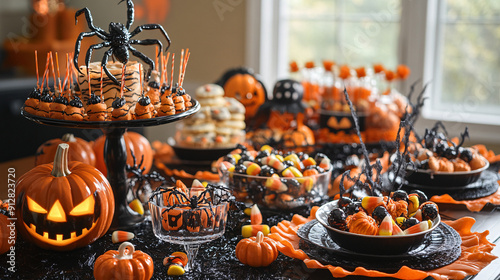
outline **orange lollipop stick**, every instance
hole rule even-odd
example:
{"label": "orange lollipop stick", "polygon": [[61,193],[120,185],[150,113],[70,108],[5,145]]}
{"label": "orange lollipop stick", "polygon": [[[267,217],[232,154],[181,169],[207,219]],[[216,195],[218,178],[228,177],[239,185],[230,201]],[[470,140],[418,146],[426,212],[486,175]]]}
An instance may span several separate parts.
{"label": "orange lollipop stick", "polygon": [[61,81],[60,74],[60,70],[58,61],[59,61],[58,57],[58,53],[57,52],[55,53],[56,57],[56,66],[57,70],[58,82],[60,93],[61,94],[63,94]]}
{"label": "orange lollipop stick", "polygon": [[35,50],[35,60],[36,70],[37,84],[37,88],[40,89],[39,80],[39,74],[38,63],[37,50]]}
{"label": "orange lollipop stick", "polygon": [[47,80],[47,85],[48,83],[48,69],[50,60],[49,53],[47,53],[47,56],[45,70],[43,75],[42,84],[42,89],[43,89],[46,78]]}
{"label": "orange lollipop stick", "polygon": [[[126,65],[124,64],[122,64],[122,75],[121,79],[120,94],[120,98],[124,97],[123,96],[123,94],[125,79],[125,73]],[[139,74],[140,72],[140,65],[142,64],[139,64]]]}
{"label": "orange lollipop stick", "polygon": [[103,68],[101,64],[100,80],[100,85],[101,99],[103,99]]}
{"label": "orange lollipop stick", "polygon": [[171,73],[170,84],[172,90],[173,87],[173,83],[174,67],[175,57],[175,53],[172,53],[172,62]]}
{"label": "orange lollipop stick", "polygon": [[54,90],[55,93],[56,85],[56,74],[54,69],[53,56],[51,51],[50,54],[50,59],[51,69],[53,74],[53,78],[54,86],[53,84]]}

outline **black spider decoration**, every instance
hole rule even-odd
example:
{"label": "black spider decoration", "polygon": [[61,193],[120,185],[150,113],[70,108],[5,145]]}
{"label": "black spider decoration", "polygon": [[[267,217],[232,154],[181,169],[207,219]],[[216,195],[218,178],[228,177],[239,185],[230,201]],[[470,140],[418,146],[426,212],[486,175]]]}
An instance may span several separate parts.
{"label": "black spider decoration", "polygon": [[[111,22],[109,26],[109,33],[100,28],[93,25],[93,20],[89,9],[85,8],[78,10],[75,14],[75,23],[80,15],[84,12],[90,32],[82,32],[78,37],[75,45],[74,64],[80,73],[82,73],[78,66],[78,59],[83,38],[86,37],[97,36],[105,42],[91,45],[87,51],[85,61],[88,70],[93,50],[110,47],[105,53],[102,60],[102,67],[107,76],[118,85],[120,85],[119,81],[109,71],[106,65],[111,54],[121,63],[126,64],[129,60],[129,50],[135,56],[139,58],[150,66],[145,80],[149,80],[152,71],[155,67],[154,61],[139,51],[132,47],[133,44],[142,45],[158,45],[159,49],[162,50],[162,43],[156,39],[152,39],[136,40],[132,38],[144,30],[148,30],[159,29],[165,37],[168,43],[166,50],[170,47],[171,41],[168,35],[161,25],[157,24],[146,24],[138,26],[130,33],[129,30],[133,23],[134,19],[134,5],[132,0],[127,0],[127,21],[126,25],[119,23]],[[122,0],[119,3],[126,1]]]}
{"label": "black spider decoration", "polygon": [[139,198],[141,201],[147,205],[147,201],[152,191],[153,182],[160,182],[160,186],[166,185],[167,183],[166,179],[160,174],[156,171],[153,171],[147,174],[144,174],[145,168],[143,164],[144,156],[142,156],[141,160],[138,165],[137,163],[135,155],[132,150],[130,150],[133,161],[133,165],[131,166],[127,164],[126,167],[126,172],[132,174],[129,186],[129,190],[135,198]]}
{"label": "black spider decoration", "polygon": [[[173,228],[178,225],[178,221],[182,218],[182,222],[181,229],[195,230],[204,226],[209,227],[213,226],[211,217],[215,217],[215,223],[218,223],[219,218],[212,209],[213,206],[219,205],[224,202],[230,202],[234,200],[227,188],[216,185],[208,184],[206,188],[197,195],[193,195],[190,197],[185,192],[173,187],[161,187],[156,190],[151,197],[149,201],[154,201],[155,196],[163,196],[164,202],[166,199],[165,205],[169,205],[162,211],[162,215],[176,208],[181,208],[188,207],[192,210],[200,210],[198,211],[189,211],[185,212],[186,216],[181,213],[178,215],[168,215],[168,225]],[[203,213],[207,216],[206,225],[203,224],[202,217]],[[209,207],[201,207],[200,205],[207,206]]]}

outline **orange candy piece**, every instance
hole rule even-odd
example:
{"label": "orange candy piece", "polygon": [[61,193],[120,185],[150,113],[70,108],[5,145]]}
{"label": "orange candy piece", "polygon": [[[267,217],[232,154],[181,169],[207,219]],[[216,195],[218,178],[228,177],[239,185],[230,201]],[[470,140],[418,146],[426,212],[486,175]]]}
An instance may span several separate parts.
{"label": "orange candy piece", "polygon": [[251,220],[251,224],[254,225],[258,225],[262,224],[263,219],[260,210],[257,205],[258,204],[254,204],[252,208],[251,209],[250,216]]}

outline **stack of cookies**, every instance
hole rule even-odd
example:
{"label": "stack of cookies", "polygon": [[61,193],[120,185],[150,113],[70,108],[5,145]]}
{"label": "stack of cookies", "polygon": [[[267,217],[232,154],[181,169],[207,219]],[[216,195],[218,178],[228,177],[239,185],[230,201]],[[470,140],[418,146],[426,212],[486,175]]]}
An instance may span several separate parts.
{"label": "stack of cookies", "polygon": [[224,97],[224,91],[222,87],[214,84],[208,84],[201,87],[196,90],[196,98],[201,106],[200,111],[185,121],[177,128],[176,139],[177,145],[184,147],[201,148],[216,148],[233,147],[238,143],[245,141],[245,115],[245,107],[239,102],[233,98]]}

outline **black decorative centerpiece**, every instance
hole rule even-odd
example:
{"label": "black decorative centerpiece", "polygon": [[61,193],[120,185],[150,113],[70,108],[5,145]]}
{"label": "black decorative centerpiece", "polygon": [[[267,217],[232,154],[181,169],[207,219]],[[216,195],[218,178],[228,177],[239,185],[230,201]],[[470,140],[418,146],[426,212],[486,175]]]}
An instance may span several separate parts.
{"label": "black decorative centerpiece", "polygon": [[[26,118],[41,124],[75,128],[102,129],[106,137],[104,148],[104,156],[107,169],[107,179],[112,187],[115,201],[115,209],[111,229],[123,229],[131,227],[142,221],[145,217],[135,212],[128,206],[127,197],[128,188],[127,183],[126,164],[127,154],[123,135],[129,127],[154,126],[174,122],[196,113],[200,107],[199,103],[186,94],[180,99],[189,100],[181,110],[175,110],[174,114],[157,116],[155,108],[149,108],[146,119],[137,118],[137,110],[130,112],[136,104],[128,87],[135,86],[142,97],[152,71],[161,77],[160,82],[167,85],[167,68],[169,52],[166,59],[161,51],[162,43],[156,39],[135,40],[131,38],[145,30],[157,29],[161,31],[170,46],[170,40],[163,27],[157,24],[147,24],[136,27],[133,31],[129,32],[134,20],[134,6],[132,0],[127,0],[127,24],[111,22],[109,28],[109,33],[93,25],[91,14],[87,7],[76,12],[75,19],[84,13],[90,32],[82,32],[76,41],[74,58],[69,53],[66,57],[66,76],[62,80],[59,74],[59,61],[56,54],[54,64],[52,53],[47,54],[47,60],[41,86],[37,78],[37,87],[27,100],[21,112]],[[104,41],[90,46],[86,54],[87,78],[81,84],[76,76],[79,71],[78,62],[82,38],[96,36]],[[131,45],[156,45],[160,47],[161,71],[155,69],[155,62],[137,50]],[[106,47],[110,48],[104,54],[100,74],[88,70],[93,50]],[[173,81],[174,55],[172,55],[172,70],[169,84],[177,83],[181,90],[190,50],[182,50],[178,81]],[[107,67],[108,59],[111,55],[121,62],[121,85]],[[144,80],[142,76],[142,64],[137,63],[131,67],[129,61],[129,51],[144,62],[150,67]],[[59,104],[65,105],[64,111],[57,110],[57,118],[49,117],[53,106],[53,99],[64,102]],[[54,90],[50,89],[48,84],[50,71],[54,79]],[[111,85],[104,82],[103,72],[113,81]],[[38,74],[38,57],[35,51],[36,62]],[[84,82],[87,89],[87,95],[83,90]],[[167,97],[172,93],[169,91],[164,93]],[[100,82],[100,90],[95,84]],[[70,100],[69,104],[65,104],[64,100]],[[116,99],[115,105],[110,104]],[[125,105],[122,98],[126,100]],[[150,102],[149,107],[153,106]]]}

